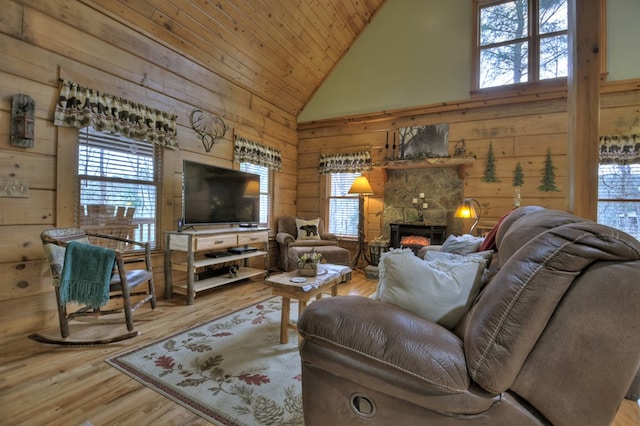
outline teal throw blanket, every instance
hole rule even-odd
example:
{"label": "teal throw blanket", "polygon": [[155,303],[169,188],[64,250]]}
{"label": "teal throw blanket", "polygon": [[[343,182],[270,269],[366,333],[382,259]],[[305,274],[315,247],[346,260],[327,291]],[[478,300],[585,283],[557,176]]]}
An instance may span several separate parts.
{"label": "teal throw blanket", "polygon": [[62,303],[74,302],[96,308],[107,304],[109,300],[109,287],[115,260],[115,250],[73,241],[68,244],[66,249],[60,284],[60,294]]}

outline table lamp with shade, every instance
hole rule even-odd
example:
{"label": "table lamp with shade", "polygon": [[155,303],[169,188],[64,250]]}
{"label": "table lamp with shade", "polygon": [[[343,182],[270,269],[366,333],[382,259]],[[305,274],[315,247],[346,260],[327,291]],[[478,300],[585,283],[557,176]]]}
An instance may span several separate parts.
{"label": "table lamp with shade", "polygon": [[469,231],[469,234],[473,234],[474,229],[479,223],[481,207],[479,203],[476,199],[472,198],[465,198],[462,202],[458,207],[455,212],[454,217],[458,218],[467,219],[476,219]]}
{"label": "table lamp with shade", "polygon": [[364,231],[364,223],[365,219],[364,208],[364,196],[373,195],[373,190],[367,178],[361,175],[355,179],[348,192],[351,194],[358,194],[359,198],[358,236],[357,251],[351,262],[351,266],[352,268],[356,266],[361,255],[366,263],[370,263],[366,256],[364,248],[364,242],[365,238]]}
{"label": "table lamp with shade", "polygon": [[247,197],[256,197],[260,195],[260,182],[256,180],[249,180],[245,188],[243,196]]}

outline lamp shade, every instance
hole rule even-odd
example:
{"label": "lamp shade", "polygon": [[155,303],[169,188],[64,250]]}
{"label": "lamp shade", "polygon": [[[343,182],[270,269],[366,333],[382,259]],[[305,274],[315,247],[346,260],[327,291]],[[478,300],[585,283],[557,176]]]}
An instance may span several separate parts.
{"label": "lamp shade", "polygon": [[254,197],[259,196],[260,192],[260,184],[257,180],[253,180],[248,181],[248,182],[244,192],[244,196],[247,197]]}
{"label": "lamp shade", "polygon": [[458,207],[454,215],[457,218],[462,218],[467,219],[471,218],[475,219],[478,218],[478,214],[475,208],[472,204],[472,199],[465,199]]}
{"label": "lamp shade", "polygon": [[352,194],[369,195],[373,195],[373,191],[371,186],[368,180],[365,176],[358,176],[354,181],[348,192],[348,193]]}
{"label": "lamp shade", "polygon": [[455,212],[454,217],[458,218],[467,219],[476,219],[474,223],[471,227],[469,233],[472,234],[479,221],[480,217],[480,211],[481,207],[479,203],[476,199],[472,198],[467,198],[459,205]]}

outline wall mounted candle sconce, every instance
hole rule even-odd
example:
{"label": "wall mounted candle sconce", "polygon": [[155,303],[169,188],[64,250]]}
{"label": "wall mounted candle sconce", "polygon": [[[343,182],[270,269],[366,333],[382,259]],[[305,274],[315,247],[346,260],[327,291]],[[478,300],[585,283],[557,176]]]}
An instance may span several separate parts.
{"label": "wall mounted candle sconce", "polygon": [[419,222],[423,222],[424,220],[424,210],[428,208],[429,207],[427,202],[425,202],[425,193],[419,193],[419,197],[417,198],[413,198],[412,201],[413,206],[416,208],[418,215],[417,221]]}
{"label": "wall mounted candle sconce", "polygon": [[11,145],[29,148],[34,148],[35,131],[34,129],[35,123],[34,119],[35,113],[35,102],[30,96],[23,94],[17,94],[12,97],[12,116],[10,136],[10,141]]}

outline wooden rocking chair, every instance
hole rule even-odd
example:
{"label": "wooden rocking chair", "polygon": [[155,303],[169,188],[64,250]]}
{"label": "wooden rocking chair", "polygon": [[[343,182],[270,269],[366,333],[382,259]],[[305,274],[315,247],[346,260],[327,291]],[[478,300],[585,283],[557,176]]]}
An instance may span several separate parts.
{"label": "wooden rocking chair", "polygon": [[[152,310],[156,310],[156,305],[149,243],[144,243],[113,236],[72,228],[55,228],[42,232],[41,237],[43,247],[49,261],[55,289],[60,329],[60,337],[38,333],[33,334],[28,337],[39,342],[74,346],[104,344],[119,341],[137,336],[140,332],[134,331],[133,312],[149,300]],[[115,260],[110,282],[105,282],[109,287],[109,303],[113,305],[112,299],[120,299],[122,306],[103,310],[99,307],[83,306],[68,312],[67,304],[61,294],[61,279],[63,272],[66,248],[73,241],[105,247],[112,247],[114,242],[129,247],[136,246],[144,248],[144,252],[140,252],[142,259],[138,259],[143,267],[142,269],[126,270],[121,250],[105,249],[115,252]],[[111,315],[123,312],[128,333],[105,337],[76,338],[70,337],[70,320],[81,317],[96,317],[104,315]],[[132,296],[141,298],[132,307],[131,300]]]}

